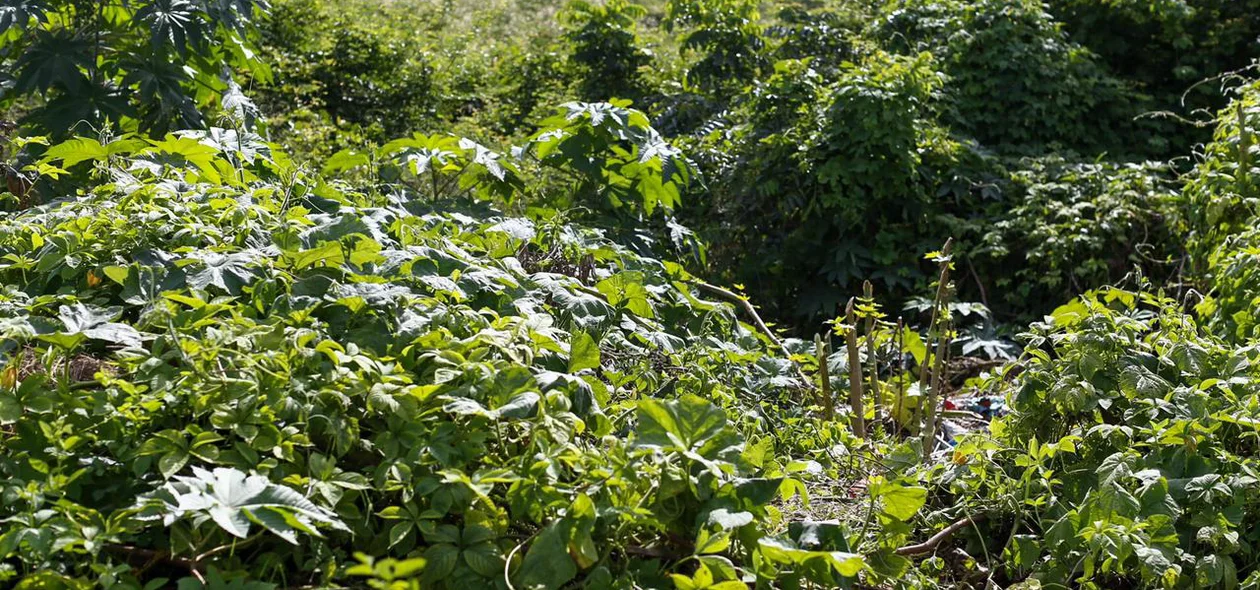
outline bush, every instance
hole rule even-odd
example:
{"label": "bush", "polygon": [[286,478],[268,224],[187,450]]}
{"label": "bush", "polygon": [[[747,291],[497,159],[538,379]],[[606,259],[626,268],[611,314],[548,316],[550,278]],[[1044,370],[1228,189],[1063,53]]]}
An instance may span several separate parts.
{"label": "bush", "polygon": [[867,279],[903,294],[916,283],[920,253],[938,248],[945,239],[926,221],[943,207],[938,203],[934,176],[926,162],[947,167],[964,154],[932,121],[929,105],[941,79],[927,54],[911,58],[880,54],[858,64],[846,64],[836,80],[829,84],[805,59],[778,62],[773,75],[753,86],[730,118],[739,125],[711,133],[697,158],[710,170],[710,196],[703,210],[692,213],[711,242],[714,261],[732,282],[742,283],[778,316],[801,319],[829,315]]}
{"label": "bush", "polygon": [[1127,143],[1131,117],[1141,112],[1129,87],[1109,74],[1103,64],[1086,48],[1071,41],[1039,0],[983,0],[976,2],[921,0],[901,0],[890,4],[885,17],[875,23],[872,33],[890,47],[909,52],[931,51],[949,78],[942,92],[947,123],[956,130],[970,135],[991,149],[1022,154],[1037,153],[1054,146],[1086,152],[1142,153],[1144,146]]}
{"label": "bush", "polygon": [[[1183,117],[1197,119],[1200,112],[1211,112],[1224,106],[1226,97],[1221,93],[1221,83],[1209,79],[1247,67],[1260,52],[1260,2],[1252,0],[1051,0],[1049,8],[1065,25],[1073,40],[1087,46],[1101,58],[1115,75],[1138,85],[1138,90],[1152,98],[1151,109],[1172,111]],[[1173,119],[1148,122],[1153,141],[1158,139],[1168,147],[1162,151],[1169,156],[1179,156],[1196,143],[1208,139],[1201,130]]]}
{"label": "bush", "polygon": [[488,90],[489,102],[485,115],[481,118],[491,130],[505,137],[518,137],[532,132],[542,118],[550,116],[552,105],[568,100],[573,81],[568,70],[568,58],[561,43],[554,39],[542,35],[531,40],[527,47],[510,50],[495,70],[492,84]]}
{"label": "bush", "polygon": [[977,438],[963,444],[938,474],[954,492],[970,496],[984,489],[972,510],[988,509],[994,526],[988,552],[1002,558],[998,575],[1014,580],[1034,579],[1043,587],[1079,584],[1083,587],[1239,587],[1252,587],[1260,578],[1254,559],[1260,513],[1253,459],[1260,404],[1256,348],[1233,347],[1202,331],[1174,299],[1112,289],[1089,294],[1055,311],[1045,323],[1033,324],[1022,372],[1011,385],[996,385],[1009,395],[1014,414],[993,424],[994,441]]}
{"label": "bush", "polygon": [[811,67],[828,80],[833,80],[840,72],[845,62],[857,61],[861,55],[859,48],[865,43],[860,37],[861,23],[871,15],[858,12],[857,7],[845,7],[845,10],[811,9],[804,5],[788,4],[783,6],[776,15],[775,23],[766,29],[766,36],[777,42],[773,49],[774,60],[809,59]]}
{"label": "bush", "polygon": [[248,38],[255,20],[266,9],[266,2],[250,0],[204,3],[181,0],[131,1],[124,6],[88,5],[69,0],[7,2],[0,10],[0,87],[0,110],[8,110],[18,101],[25,101],[23,124],[45,134],[64,137],[87,128],[100,131],[108,122],[125,130],[162,134],[174,129],[204,125],[204,111],[216,108],[220,95],[230,89],[232,69],[246,70],[262,80],[269,76],[269,68],[258,60]]}
{"label": "bush", "polygon": [[1187,243],[1194,269],[1198,275],[1210,271],[1208,258],[1213,255],[1229,236],[1248,230],[1260,212],[1260,141],[1256,140],[1260,127],[1260,83],[1253,83],[1239,89],[1236,99],[1226,108],[1219,112],[1213,141],[1206,145],[1198,156],[1194,170],[1189,174],[1184,191],[1183,220],[1188,237]]}
{"label": "bush", "polygon": [[1260,85],[1254,82],[1240,89],[1234,101],[1219,113],[1214,140],[1205,147],[1184,188],[1180,212],[1187,243],[1191,276],[1207,295],[1197,309],[1212,327],[1232,339],[1247,341],[1260,336],[1256,331],[1260,288],[1260,258],[1256,257],[1259,243],[1255,225],[1260,216],[1260,167],[1260,146],[1255,145],[1260,118]]}
{"label": "bush", "polygon": [[1230,341],[1241,342],[1252,342],[1260,339],[1260,253],[1260,233],[1253,227],[1243,232],[1226,237],[1208,261],[1210,291],[1195,308],[1207,325]]}
{"label": "bush", "polygon": [[1159,163],[1134,164],[1074,163],[1051,157],[1014,163],[1005,198],[975,230],[982,235],[970,257],[979,276],[993,279],[984,289],[998,299],[991,304],[1002,310],[1031,313],[1034,317],[1065,302],[1072,295],[1117,282],[1136,270],[1155,281],[1172,276],[1182,255],[1172,237],[1176,215],[1175,185],[1168,165]]}
{"label": "bush", "polygon": [[697,57],[686,71],[685,82],[711,95],[719,95],[739,90],[752,81],[766,65],[765,46],[757,3],[751,0],[670,0],[666,5],[666,24],[668,30],[685,29],[679,40],[684,51]]}
{"label": "bush", "polygon": [[[0,220],[0,498],[0,582],[69,587],[98,584],[125,589],[228,580],[253,588],[348,584],[355,553],[424,560],[407,567],[427,588],[516,587],[538,588],[663,586],[674,575],[742,584],[736,566],[764,578],[840,585],[868,567],[860,554],[838,554],[841,529],[797,549],[798,533],[779,535],[774,503],[802,489],[778,457],[773,425],[800,418],[795,367],[735,317],[732,306],[705,300],[679,265],[635,255],[594,231],[556,221],[462,214],[411,187],[469,187],[465,181],[512,186],[515,172],[482,147],[452,138],[415,137],[389,147],[419,181],[389,185],[386,192],[303,175],[255,136],[219,143],[223,129],[158,141],[77,139],[51,148],[46,163],[72,168],[95,164],[101,178],[130,180],[90,185],[82,196]],[[790,443],[830,446],[844,442],[842,428],[821,424],[816,435]],[[591,140],[587,118],[574,116],[565,135]],[[328,164],[335,170],[367,159],[347,152]],[[582,147],[561,140],[557,151],[576,158]],[[631,174],[614,158],[611,171]]]}
{"label": "bush", "polygon": [[263,88],[262,105],[282,117],[277,123],[283,128],[286,114],[305,107],[336,126],[364,130],[371,139],[379,140],[410,132],[420,125],[435,118],[438,100],[433,89],[431,68],[424,53],[416,44],[398,39],[391,30],[364,23],[353,14],[340,14],[316,0],[290,0],[277,4],[272,25],[266,30],[264,39],[277,65],[275,83]]}
{"label": "bush", "polygon": [[579,92],[583,101],[602,101],[614,98],[636,100],[644,91],[643,80],[639,69],[651,62],[651,55],[642,48],[636,33],[636,21],[647,13],[642,6],[623,0],[607,0],[602,4],[595,4],[582,0],[574,0],[559,17],[566,27],[565,39],[570,46],[569,62],[578,72]]}

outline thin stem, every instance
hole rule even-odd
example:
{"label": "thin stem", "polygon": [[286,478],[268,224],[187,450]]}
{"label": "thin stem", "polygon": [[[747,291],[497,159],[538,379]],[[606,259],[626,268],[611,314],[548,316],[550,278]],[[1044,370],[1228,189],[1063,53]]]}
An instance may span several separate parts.
{"label": "thin stem", "polygon": [[943,542],[960,530],[974,525],[985,518],[986,514],[980,514],[975,516],[962,519],[951,524],[922,543],[902,547],[895,550],[896,555],[907,556],[921,555],[932,552]]}
{"label": "thin stem", "polygon": [[929,338],[925,345],[925,355],[924,362],[920,364],[919,383],[920,403],[913,422],[921,424],[924,457],[929,457],[934,444],[935,434],[931,432],[935,417],[919,421],[927,412],[934,412],[934,399],[929,405],[928,378],[928,368],[930,364],[939,365],[940,358],[931,356],[931,338],[934,334],[938,340],[937,348],[940,352],[945,335],[941,329],[939,318],[942,312],[948,314],[947,301],[950,270],[950,261],[949,256],[952,249],[953,240],[949,237],[943,246],[940,257],[940,272],[937,291],[933,304],[932,317],[929,327]]}
{"label": "thin stem", "polygon": [[1249,193],[1251,160],[1250,156],[1251,138],[1246,125],[1246,116],[1243,100],[1236,100],[1236,109],[1237,124],[1239,128],[1239,170],[1237,176],[1239,184],[1245,194]]}
{"label": "thin stem", "polygon": [[906,371],[904,343],[904,319],[899,316],[897,322],[897,332],[895,336],[896,340],[898,370],[897,377],[897,395],[894,406],[893,418],[894,422],[901,417],[904,409],[905,387],[905,375]]}
{"label": "thin stem", "polygon": [[826,421],[834,420],[834,402],[830,386],[827,346],[822,336],[815,334],[815,341],[816,353],[818,360],[819,374],[821,387],[816,393],[819,404],[823,409],[823,416]]}
{"label": "thin stem", "polygon": [[[869,376],[873,398],[874,423],[878,424],[882,423],[885,404],[879,380],[879,367],[878,358],[876,353],[875,332],[876,324],[875,315],[873,311],[866,319],[866,339],[869,368]],[[864,282],[864,296],[870,306],[874,304],[872,283],[868,280]]]}
{"label": "thin stem", "polygon": [[924,408],[922,428],[923,452],[925,458],[929,457],[935,447],[936,438],[936,407],[940,401],[940,391],[944,369],[943,364],[948,351],[949,337],[949,320],[946,318],[937,342],[937,350],[935,355],[931,387],[923,400]]}
{"label": "thin stem", "polygon": [[849,399],[852,413],[851,422],[854,433],[857,437],[865,439],[866,435],[862,379],[862,368],[857,341],[857,330],[854,311],[854,298],[849,299],[846,309],[846,342],[848,351],[850,390],[850,395]]}

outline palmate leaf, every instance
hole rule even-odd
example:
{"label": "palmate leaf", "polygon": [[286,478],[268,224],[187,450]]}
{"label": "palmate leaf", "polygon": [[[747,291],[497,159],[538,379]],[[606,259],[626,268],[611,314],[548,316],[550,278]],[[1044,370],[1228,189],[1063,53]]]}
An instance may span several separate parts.
{"label": "palmate leaf", "polygon": [[633,271],[618,273],[594,285],[607,299],[609,304],[618,307],[624,307],[636,315],[647,318],[655,318],[655,312],[649,300],[649,293],[644,285],[645,277],[642,272]]}
{"label": "palmate leaf", "polygon": [[468,139],[459,139],[459,147],[464,150],[470,163],[478,166],[499,181],[506,181],[508,169],[499,161],[500,155],[480,144]]}
{"label": "palmate leaf", "polygon": [[104,160],[109,156],[109,152],[99,141],[89,138],[75,138],[57,144],[48,149],[45,155],[45,161],[61,161],[61,167],[69,168],[85,160],[100,161]]}
{"label": "palmate leaf", "polygon": [[253,251],[246,251],[224,254],[208,251],[198,251],[190,254],[189,259],[198,261],[202,265],[200,269],[188,275],[188,283],[191,288],[203,290],[213,286],[230,295],[239,294],[242,287],[252,282],[256,277],[256,270],[252,267],[261,255]]}
{"label": "palmate leaf", "polygon": [[222,108],[246,128],[253,128],[260,115],[259,107],[244,92],[240,85],[225,72],[223,78],[227,87],[224,91],[220,103]]}
{"label": "palmate leaf", "polygon": [[271,161],[271,149],[264,138],[252,131],[240,131],[216,127],[212,127],[205,131],[181,131],[176,135],[193,139],[240,160],[247,163],[252,163],[260,158],[266,161]]}
{"label": "palmate leaf", "polygon": [[128,72],[123,80],[123,86],[136,88],[141,99],[141,107],[145,124],[149,127],[159,127],[170,121],[178,122],[183,126],[195,127],[201,123],[201,116],[196,104],[185,88],[192,80],[187,71],[176,62],[160,54],[148,54],[142,58],[127,60],[122,67]]}
{"label": "palmate leaf", "polygon": [[208,0],[203,3],[206,12],[212,20],[237,33],[242,33],[256,11],[265,11],[269,9],[269,3],[265,0]]}
{"label": "palmate leaf", "polygon": [[23,121],[54,136],[61,136],[78,131],[89,131],[93,128],[99,128],[106,120],[117,121],[127,117],[133,117],[136,113],[123,93],[117,88],[108,83],[104,85],[86,84],[77,90],[57,93],[44,106],[34,109]]}
{"label": "palmate leaf", "polygon": [[157,47],[173,46],[181,55],[185,55],[190,45],[198,48],[204,46],[206,38],[203,28],[203,23],[196,4],[188,0],[151,0],[148,4],[142,5],[136,12],[135,19],[148,25],[150,30],[152,44]]}
{"label": "palmate leaf", "polygon": [[1136,398],[1157,398],[1162,396],[1171,389],[1171,385],[1165,380],[1148,369],[1138,364],[1133,364],[1126,367],[1121,373],[1120,383],[1125,393]]}
{"label": "palmate leaf", "polygon": [[650,214],[659,207],[672,211],[680,202],[680,193],[690,182],[694,165],[683,156],[681,151],[670,144],[655,130],[642,112],[629,108],[627,102],[616,101],[607,103],[569,103],[562,106],[562,113],[543,121],[542,128],[520,152],[533,152],[544,165],[575,172],[584,177],[588,186],[595,188],[616,208],[628,206]]}
{"label": "palmate leaf", "polygon": [[43,162],[60,162],[60,167],[69,168],[83,161],[106,161],[109,157],[132,152],[145,146],[144,141],[125,135],[103,145],[96,139],[85,137],[76,137],[53,145],[44,153]]}
{"label": "palmate leaf", "polygon": [[561,320],[593,335],[601,332],[616,316],[616,310],[602,299],[580,290],[575,289],[567,278],[539,273],[532,277],[535,288],[545,293],[555,307]]}
{"label": "palmate leaf", "polygon": [[142,499],[142,505],[158,507],[165,524],[169,526],[177,520],[191,516],[206,516],[226,532],[241,538],[247,537],[253,524],[257,524],[293,544],[298,544],[296,533],[300,532],[320,536],[316,526],[326,526],[339,530],[348,530],[335,514],[316,505],[297,492],[287,487],[275,484],[262,475],[250,475],[233,468],[215,468],[212,472],[193,466],[193,476],[177,476],[158,491]]}
{"label": "palmate leaf", "polygon": [[6,31],[16,27],[26,28],[32,20],[39,22],[46,22],[49,8],[46,4],[37,0],[0,0],[0,31]]}
{"label": "palmate leaf", "polygon": [[130,325],[114,322],[122,315],[122,309],[118,307],[105,308],[79,303],[71,305],[63,305],[59,310],[59,317],[65,326],[64,335],[81,335],[87,338],[135,347],[142,346],[142,338],[140,333]]}
{"label": "palmate leaf", "polygon": [[44,92],[56,87],[71,93],[81,91],[90,84],[84,71],[92,64],[92,42],[69,31],[59,29],[55,31],[38,31],[30,45],[17,59],[14,68],[17,72],[15,88],[19,93]]}
{"label": "palmate leaf", "polygon": [[[475,191],[476,196],[495,195],[510,202],[524,185],[516,165],[498,153],[472,140],[445,134],[428,135],[417,133],[411,137],[390,142],[381,148],[380,153],[402,166],[407,175],[417,180],[422,189],[442,193],[431,196],[440,197],[452,196],[452,188],[459,188],[458,192]],[[334,161],[327,166],[332,169],[362,165],[362,159],[347,153],[334,156]]]}
{"label": "palmate leaf", "polygon": [[351,170],[371,163],[371,158],[369,154],[362,151],[346,148],[334,154],[326,160],[321,169],[321,173],[325,175],[333,175],[347,170]]}
{"label": "palmate leaf", "polygon": [[153,141],[151,146],[141,151],[138,160],[157,167],[168,166],[177,169],[186,169],[190,166],[196,168],[206,180],[218,184],[221,180],[221,176],[215,167],[214,163],[220,152],[215,148],[190,137],[180,137],[169,135],[162,140]]}

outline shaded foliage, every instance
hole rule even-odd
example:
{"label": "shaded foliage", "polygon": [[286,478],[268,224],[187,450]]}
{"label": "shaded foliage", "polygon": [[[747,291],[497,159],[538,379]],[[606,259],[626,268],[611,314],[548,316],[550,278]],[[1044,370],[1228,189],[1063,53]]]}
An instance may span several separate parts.
{"label": "shaded foliage", "polygon": [[0,5],[0,68],[12,75],[0,81],[0,108],[22,100],[28,103],[23,123],[44,133],[65,137],[75,130],[102,129],[107,121],[127,129],[161,134],[173,129],[204,125],[206,109],[216,107],[220,95],[231,90],[232,69],[245,69],[266,80],[270,69],[258,60],[248,36],[251,26],[267,7],[266,2],[250,0],[232,1],[160,0],[149,1],[84,3],[69,1],[19,0]]}

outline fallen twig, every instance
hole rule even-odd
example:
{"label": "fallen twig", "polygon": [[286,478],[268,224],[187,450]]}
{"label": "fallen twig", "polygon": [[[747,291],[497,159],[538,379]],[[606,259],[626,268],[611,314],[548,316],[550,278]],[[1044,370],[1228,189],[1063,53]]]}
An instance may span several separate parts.
{"label": "fallen twig", "polygon": [[960,530],[984,520],[985,514],[980,514],[973,517],[964,518],[951,524],[922,543],[902,547],[895,550],[896,555],[907,556],[920,555],[932,552],[942,543],[947,540]]}
{"label": "fallen twig", "polygon": [[107,544],[102,547],[105,551],[121,557],[135,565],[146,566],[154,562],[161,562],[180,567],[185,568],[204,585],[205,579],[201,569],[200,561],[175,556],[166,551],[118,544]]}

